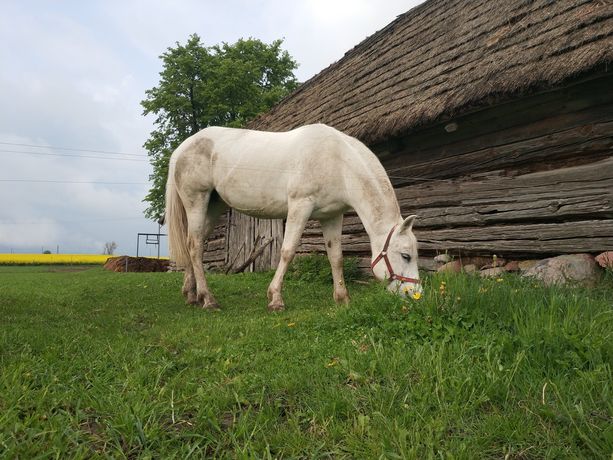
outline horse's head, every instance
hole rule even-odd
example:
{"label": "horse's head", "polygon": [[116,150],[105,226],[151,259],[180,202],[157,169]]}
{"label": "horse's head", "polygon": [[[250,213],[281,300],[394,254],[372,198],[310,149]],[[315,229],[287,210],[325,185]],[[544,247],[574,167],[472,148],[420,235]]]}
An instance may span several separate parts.
{"label": "horse's head", "polygon": [[385,242],[382,251],[377,255],[373,254],[371,267],[376,278],[380,280],[389,280],[388,289],[393,292],[417,299],[421,296],[422,288],[419,280],[418,265],[417,241],[412,231],[412,227],[416,216],[412,215],[408,217],[400,224],[393,227],[386,236]]}

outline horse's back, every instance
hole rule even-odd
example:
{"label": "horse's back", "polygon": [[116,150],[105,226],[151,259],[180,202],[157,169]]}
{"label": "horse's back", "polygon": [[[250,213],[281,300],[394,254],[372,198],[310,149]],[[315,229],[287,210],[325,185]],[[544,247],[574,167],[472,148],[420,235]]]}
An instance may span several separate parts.
{"label": "horse's back", "polygon": [[[366,166],[367,171],[371,161],[378,162],[372,153],[357,140],[325,125],[315,124],[284,132],[269,132],[219,127],[205,128],[182,144],[176,157],[177,166],[186,171],[190,181],[201,181],[200,187],[215,190],[228,205],[245,213],[260,217],[284,217],[287,213],[289,199],[307,198],[313,201],[316,209],[330,209],[335,212],[346,208],[347,188],[343,185],[347,176],[354,176],[352,171],[356,165]],[[192,183],[190,188],[200,188]]]}

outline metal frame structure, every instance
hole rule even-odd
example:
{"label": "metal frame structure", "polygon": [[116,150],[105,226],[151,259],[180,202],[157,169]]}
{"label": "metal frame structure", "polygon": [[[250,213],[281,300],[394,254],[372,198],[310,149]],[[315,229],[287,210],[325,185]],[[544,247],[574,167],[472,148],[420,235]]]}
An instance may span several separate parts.
{"label": "metal frame structure", "polygon": [[142,236],[145,236],[145,245],[153,245],[157,246],[157,258],[160,259],[160,238],[168,235],[160,233],[160,226],[158,229],[158,233],[137,233],[137,246],[136,257],[139,257],[140,240]]}

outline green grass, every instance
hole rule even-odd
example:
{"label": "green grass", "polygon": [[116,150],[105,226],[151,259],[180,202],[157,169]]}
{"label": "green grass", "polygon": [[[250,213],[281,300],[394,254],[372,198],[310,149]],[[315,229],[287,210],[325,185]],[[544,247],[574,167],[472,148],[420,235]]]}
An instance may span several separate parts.
{"label": "green grass", "polygon": [[185,306],[180,294],[181,274],[112,273],[98,268],[73,270],[50,267],[0,267],[0,457],[11,458],[376,458],[611,458],[613,447],[613,281],[609,275],[595,288],[545,288],[509,275],[499,282],[467,276],[427,276],[422,301],[405,303],[375,284],[351,284],[352,305],[339,308],[332,303],[331,282],[287,280],[286,287],[287,312],[272,315],[266,311],[266,288],[272,274],[212,275],[209,282],[224,310],[213,313]]}

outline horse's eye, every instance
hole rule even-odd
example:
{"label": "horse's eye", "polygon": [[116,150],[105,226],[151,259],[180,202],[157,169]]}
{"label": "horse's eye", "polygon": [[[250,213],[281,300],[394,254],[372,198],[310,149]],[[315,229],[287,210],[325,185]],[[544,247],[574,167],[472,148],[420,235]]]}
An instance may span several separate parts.
{"label": "horse's eye", "polygon": [[406,253],[401,253],[402,258],[408,263],[411,262],[411,255]]}

